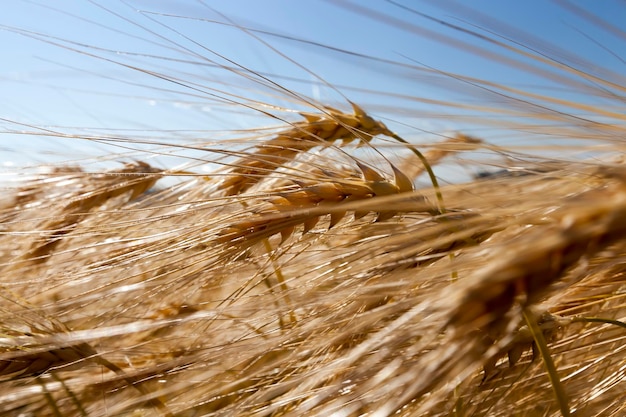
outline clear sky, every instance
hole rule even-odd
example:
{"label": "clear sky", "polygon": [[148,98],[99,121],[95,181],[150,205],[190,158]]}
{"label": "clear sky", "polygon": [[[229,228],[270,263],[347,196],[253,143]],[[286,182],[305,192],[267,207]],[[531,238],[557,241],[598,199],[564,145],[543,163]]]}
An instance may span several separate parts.
{"label": "clear sky", "polygon": [[[442,108],[418,101],[422,99],[457,100],[460,91],[468,102],[479,103],[486,99],[476,90],[455,90],[419,68],[458,73],[583,102],[601,100],[532,72],[520,64],[495,62],[488,54],[492,52],[524,62],[518,55],[468,33],[452,29],[451,24],[486,35],[486,28],[515,39],[566,64],[607,77],[619,78],[624,72],[624,32],[619,33],[626,20],[626,5],[612,0],[570,2],[477,0],[469,2],[398,0],[398,4],[385,1],[260,0],[209,1],[139,0],[116,1],[59,0],[54,2],[14,0],[4,2],[0,19],[0,43],[3,55],[0,65],[0,118],[0,161],[6,164],[78,158],[98,148],[107,153],[108,146],[79,140],[63,141],[11,133],[20,131],[43,132],[39,127],[66,133],[109,132],[113,129],[134,129],[146,136],[160,136],[166,130],[177,131],[168,135],[194,139],[212,137],[214,131],[277,124],[266,118],[256,119],[237,102],[249,105],[254,98],[280,106],[293,107],[286,92],[272,91],[271,81],[322,102],[346,107],[345,100],[330,85],[381,118],[390,118],[433,133],[470,127],[460,118],[449,117]],[[248,68],[272,80],[246,76]],[[577,6],[592,14],[585,19],[574,11]],[[602,25],[594,24],[593,15],[603,21]]]}

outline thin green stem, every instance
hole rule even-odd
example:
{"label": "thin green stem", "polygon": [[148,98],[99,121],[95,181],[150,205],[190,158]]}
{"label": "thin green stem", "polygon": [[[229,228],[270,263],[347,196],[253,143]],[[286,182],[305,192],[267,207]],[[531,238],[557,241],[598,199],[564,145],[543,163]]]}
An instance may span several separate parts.
{"label": "thin green stem", "polygon": [[535,343],[540,353],[548,374],[555,396],[560,408],[563,417],[570,417],[570,410],[568,404],[568,398],[559,378],[557,370],[542,332],[532,314],[525,308],[522,313],[528,327],[531,332]]}
{"label": "thin green stem", "polygon": [[37,377],[36,380],[39,383],[42,388],[43,393],[46,400],[51,409],[54,416],[57,417],[63,417],[56,403],[56,402],[48,390],[46,385],[45,383],[41,378]]}
{"label": "thin green stem", "polygon": [[[439,214],[445,214],[446,212],[442,194],[435,174],[430,164],[424,155],[414,146],[398,135],[392,132],[388,132],[388,135],[398,141],[404,144],[420,159],[430,179],[434,189],[438,204],[438,208]],[[455,282],[458,278],[458,272],[454,269],[451,274],[451,279]],[[454,261],[454,253],[450,252],[449,256],[450,262]]]}
{"label": "thin green stem", "polygon": [[76,406],[79,412],[82,417],[87,417],[88,415],[86,411],[79,400],[71,389],[66,385],[64,380],[59,377],[53,372],[49,374],[57,381],[61,384],[65,391],[74,403]]}
{"label": "thin green stem", "polygon": [[591,322],[595,323],[612,324],[621,327],[626,328],[626,323],[622,322],[622,321],[610,319],[595,317],[576,317],[571,320],[574,322]]}
{"label": "thin green stem", "polygon": [[389,131],[389,136],[401,143],[408,145],[407,147],[419,158],[427,172],[433,186],[437,198],[439,209],[440,214],[445,214],[446,211],[439,185],[438,181],[430,164],[426,158],[418,149],[398,135]]}

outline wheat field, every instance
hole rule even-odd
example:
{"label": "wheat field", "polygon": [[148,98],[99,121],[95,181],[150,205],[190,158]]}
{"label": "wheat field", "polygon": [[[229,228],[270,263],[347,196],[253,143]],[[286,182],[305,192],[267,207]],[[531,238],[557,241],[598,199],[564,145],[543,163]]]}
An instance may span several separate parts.
{"label": "wheat field", "polygon": [[[136,52],[122,43],[110,50],[76,36],[71,38],[2,23],[3,37],[26,38],[53,54],[81,56],[94,65],[98,77],[126,83],[130,92],[120,96],[116,116],[102,126],[79,126],[3,112],[0,139],[8,157],[28,162],[4,165],[0,214],[0,415],[17,416],[626,416],[626,168],[623,163],[626,79],[613,69],[516,28],[513,22],[486,19],[483,11],[449,4],[439,15],[408,3],[332,3],[339,11],[473,56],[478,69],[496,65],[533,76],[534,85],[501,81],[467,72],[433,67],[409,56],[382,57],[357,44],[352,51],[272,28],[240,22],[203,2],[173,7],[177,13],[125,9],[124,16],[103,2],[84,2],[115,20],[104,28],[131,40],[123,25],[139,26],[157,51]],[[267,72],[218,52],[211,38],[183,32],[193,24],[222,27],[247,39],[264,59],[285,59],[294,71]],[[565,17],[579,23],[575,29],[624,69],[620,51],[610,48],[609,36],[624,44],[624,31],[577,3],[557,2]],[[327,67],[315,68],[287,52],[291,47],[351,68],[370,65],[401,84],[341,85]],[[177,128],[167,129],[159,116],[151,115],[154,126],[146,126],[138,113],[130,128],[115,125],[128,113],[126,103],[155,101],[183,108]],[[322,17],[302,8],[302,17],[323,28]],[[95,103],[109,99],[96,86],[87,94]],[[183,71],[173,65],[184,61],[199,71]],[[42,151],[22,149],[32,142],[41,141]],[[189,110],[211,105],[210,115]],[[56,85],[66,95],[72,88]],[[95,31],[98,22],[85,20]]]}

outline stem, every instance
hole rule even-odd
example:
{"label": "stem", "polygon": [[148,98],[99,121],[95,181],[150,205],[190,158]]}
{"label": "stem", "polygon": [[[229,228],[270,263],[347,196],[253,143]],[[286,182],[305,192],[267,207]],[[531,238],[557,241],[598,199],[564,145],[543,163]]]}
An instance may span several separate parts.
{"label": "stem", "polygon": [[[430,164],[426,158],[418,149],[398,135],[392,132],[386,133],[391,137],[400,142],[407,145],[408,148],[419,158],[428,174],[436,194],[439,214],[445,214],[446,211],[442,195],[438,181]],[[452,281],[456,281],[458,278],[458,274],[456,270],[452,270],[451,277]],[[452,262],[455,258],[454,253],[450,253],[449,258]]]}
{"label": "stem", "polygon": [[37,377],[36,380],[39,383],[42,388],[43,393],[46,400],[51,409],[54,416],[57,417],[63,417],[54,399],[48,390],[46,386],[46,383],[39,377]]}
{"label": "stem", "polygon": [[559,378],[557,370],[552,358],[546,342],[542,332],[535,320],[527,309],[524,309],[522,313],[528,327],[531,332],[535,343],[541,355],[549,377],[556,399],[563,417],[570,417],[570,413],[567,396]]}
{"label": "stem", "polygon": [[74,403],[82,417],[89,417],[86,411],[79,400],[71,389],[65,384],[64,380],[57,376],[55,372],[50,372],[50,374],[55,380],[61,384],[65,391]]}
{"label": "stem", "polygon": [[437,179],[431,166],[424,155],[420,151],[407,141],[401,137],[394,133],[390,132],[389,131],[389,135],[394,139],[404,144],[408,145],[408,148],[419,158],[427,172],[433,186],[438,202],[440,215],[446,212],[444,204],[443,199]]}
{"label": "stem", "polygon": [[626,328],[626,323],[622,322],[622,321],[610,319],[594,317],[576,317],[571,320],[574,322],[590,322],[608,324],[612,324],[621,327]]}

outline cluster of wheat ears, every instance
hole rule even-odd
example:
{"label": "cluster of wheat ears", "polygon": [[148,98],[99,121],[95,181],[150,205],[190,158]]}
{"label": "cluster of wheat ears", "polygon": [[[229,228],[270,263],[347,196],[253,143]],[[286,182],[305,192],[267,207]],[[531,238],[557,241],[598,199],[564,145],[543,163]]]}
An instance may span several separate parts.
{"label": "cluster of wheat ears", "polygon": [[[4,190],[0,215],[0,414],[20,416],[194,416],[217,415],[282,416],[454,416],[625,415],[626,357],[626,170],[619,157],[624,141],[624,82],[561,63],[493,36],[487,39],[535,66],[537,76],[556,70],[554,81],[609,102],[605,108],[456,74],[429,72],[442,80],[452,79],[507,99],[508,106],[454,103],[452,107],[480,112],[479,123],[564,139],[562,146],[508,148],[463,131],[416,144],[369,114],[366,106],[346,101],[342,110],[299,96],[299,118],[277,116],[279,107],[256,107],[273,118],[274,130],[259,129],[233,148],[172,141],[166,146],[203,152],[205,160],[172,168],[127,159],[124,168],[93,171],[67,163],[36,173]],[[438,176],[447,161],[492,174],[444,184]],[[581,139],[592,158],[559,158],[560,147],[573,146],[567,139]],[[462,155],[497,155],[499,168],[473,160]],[[205,161],[216,164],[212,173],[193,170]],[[47,130],[45,135],[69,138],[76,134]],[[122,139],[102,135],[89,140],[118,142]]]}

